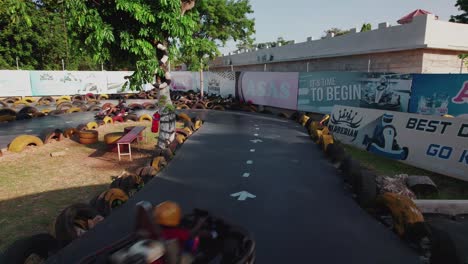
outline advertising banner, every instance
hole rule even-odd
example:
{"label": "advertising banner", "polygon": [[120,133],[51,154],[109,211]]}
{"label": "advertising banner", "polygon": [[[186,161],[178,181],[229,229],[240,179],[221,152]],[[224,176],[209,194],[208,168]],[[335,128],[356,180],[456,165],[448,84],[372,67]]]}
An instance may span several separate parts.
{"label": "advertising banner", "polygon": [[186,92],[191,90],[195,91],[199,91],[199,86],[200,81],[198,72],[180,71],[173,71],[175,72],[171,72],[172,81],[171,82],[171,90],[176,91],[181,91]]}
{"label": "advertising banner", "polygon": [[298,108],[300,111],[324,113],[330,113],[335,105],[341,105],[407,112],[411,88],[411,75],[380,73],[346,72],[312,72],[310,73],[300,73],[299,78],[299,85]]}
{"label": "advertising banner", "polygon": [[468,119],[468,74],[415,74],[413,77],[413,85],[410,103],[409,112],[427,115],[436,115],[441,116],[447,114],[458,117]]}
{"label": "advertising banner", "polygon": [[107,85],[106,72],[68,71],[30,71],[31,89],[33,96],[67,95],[78,94],[95,93],[93,94],[107,93]]}
{"label": "advertising banner", "polygon": [[341,106],[334,106],[329,123],[329,129],[337,139],[346,144],[350,144],[366,150],[372,153],[403,162],[418,167],[463,180],[468,181],[468,120],[456,118],[447,118],[379,110]]}
{"label": "advertising banner", "polygon": [[224,98],[228,97],[230,94],[233,98],[235,95],[235,87],[236,83],[235,76],[235,72],[204,72],[204,88],[206,94],[215,94],[220,96]]}
{"label": "advertising banner", "polygon": [[240,99],[246,101],[250,101],[254,104],[262,105],[295,110],[297,109],[297,104],[298,82],[299,74],[290,72],[241,72],[238,83],[238,94]]}
{"label": "advertising banner", "polygon": [[29,71],[18,71],[0,70],[0,96],[31,96],[31,84],[30,80]]}

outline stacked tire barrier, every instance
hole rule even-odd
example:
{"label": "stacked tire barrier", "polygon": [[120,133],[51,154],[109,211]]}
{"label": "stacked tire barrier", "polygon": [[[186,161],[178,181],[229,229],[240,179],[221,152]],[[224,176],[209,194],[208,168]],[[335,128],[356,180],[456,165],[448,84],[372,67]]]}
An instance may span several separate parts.
{"label": "stacked tire barrier", "polygon": [[[88,203],[76,203],[65,208],[57,217],[54,222],[54,232],[50,234],[39,234],[17,240],[7,248],[0,257],[0,263],[23,263],[33,255],[43,261],[88,231],[111,214],[115,210],[122,205],[131,197],[140,190],[160,172],[166,167],[168,162],[173,158],[177,150],[187,139],[191,135],[203,126],[203,121],[199,118],[181,114],[187,121],[183,128],[176,130],[176,137],[166,150],[157,150],[149,161],[147,166],[137,168],[133,173],[125,172],[113,178],[108,190],[99,193]],[[64,137],[68,138],[77,137],[81,144],[92,144],[98,141],[98,132],[94,129],[98,126],[94,121],[90,123],[73,128],[65,129],[64,132],[57,130],[46,130],[43,135],[48,135],[49,140],[60,140]],[[22,135],[13,140],[10,145],[11,151],[20,152],[25,148],[32,145],[39,146],[45,144],[41,138],[27,135]],[[105,143],[113,143],[132,129],[127,128],[124,132],[107,134],[104,138]],[[143,115],[139,120],[146,121],[152,121]]]}

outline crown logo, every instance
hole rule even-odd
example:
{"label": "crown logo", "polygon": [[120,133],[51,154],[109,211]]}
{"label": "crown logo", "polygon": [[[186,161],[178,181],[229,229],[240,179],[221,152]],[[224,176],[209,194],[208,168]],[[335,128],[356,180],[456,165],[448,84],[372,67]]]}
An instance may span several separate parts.
{"label": "crown logo", "polygon": [[337,125],[344,124],[354,129],[354,128],[358,128],[363,119],[363,117],[357,121],[354,120],[357,118],[358,113],[353,111],[354,110],[349,110],[349,112],[346,108],[342,110],[339,110],[337,118],[335,115],[332,115],[331,120],[332,124]]}

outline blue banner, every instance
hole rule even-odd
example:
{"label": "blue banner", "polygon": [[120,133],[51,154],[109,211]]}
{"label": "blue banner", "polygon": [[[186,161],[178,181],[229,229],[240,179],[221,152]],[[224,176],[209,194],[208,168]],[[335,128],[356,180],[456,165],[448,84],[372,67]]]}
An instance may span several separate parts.
{"label": "blue banner", "polygon": [[441,116],[446,114],[458,117],[468,118],[468,74],[413,74],[413,84],[409,110],[409,112],[427,115],[436,115]]}
{"label": "blue banner", "polygon": [[299,82],[298,108],[300,111],[324,113],[330,113],[335,105],[340,105],[369,108],[396,111],[406,112],[408,109],[409,98],[411,86],[411,75],[405,74],[375,73],[351,72],[312,72],[310,73],[300,73]]}

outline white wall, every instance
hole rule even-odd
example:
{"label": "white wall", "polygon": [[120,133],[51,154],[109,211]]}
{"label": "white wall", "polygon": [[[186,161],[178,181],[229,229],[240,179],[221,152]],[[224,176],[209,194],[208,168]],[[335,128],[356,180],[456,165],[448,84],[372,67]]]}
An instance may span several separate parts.
{"label": "white wall", "polygon": [[[410,50],[429,47],[441,47],[454,50],[464,50],[468,51],[468,25],[458,24],[435,20],[433,15],[415,17],[412,23],[388,27],[384,23],[380,29],[359,33],[351,33],[341,36],[306,42],[268,49],[265,49],[218,58],[214,63],[220,66],[225,65],[231,60],[233,65],[259,64],[271,62],[288,61],[353,55],[405,50]],[[267,55],[267,61],[258,60],[257,56],[261,56]],[[274,58],[273,61],[268,61],[271,54]]]}

